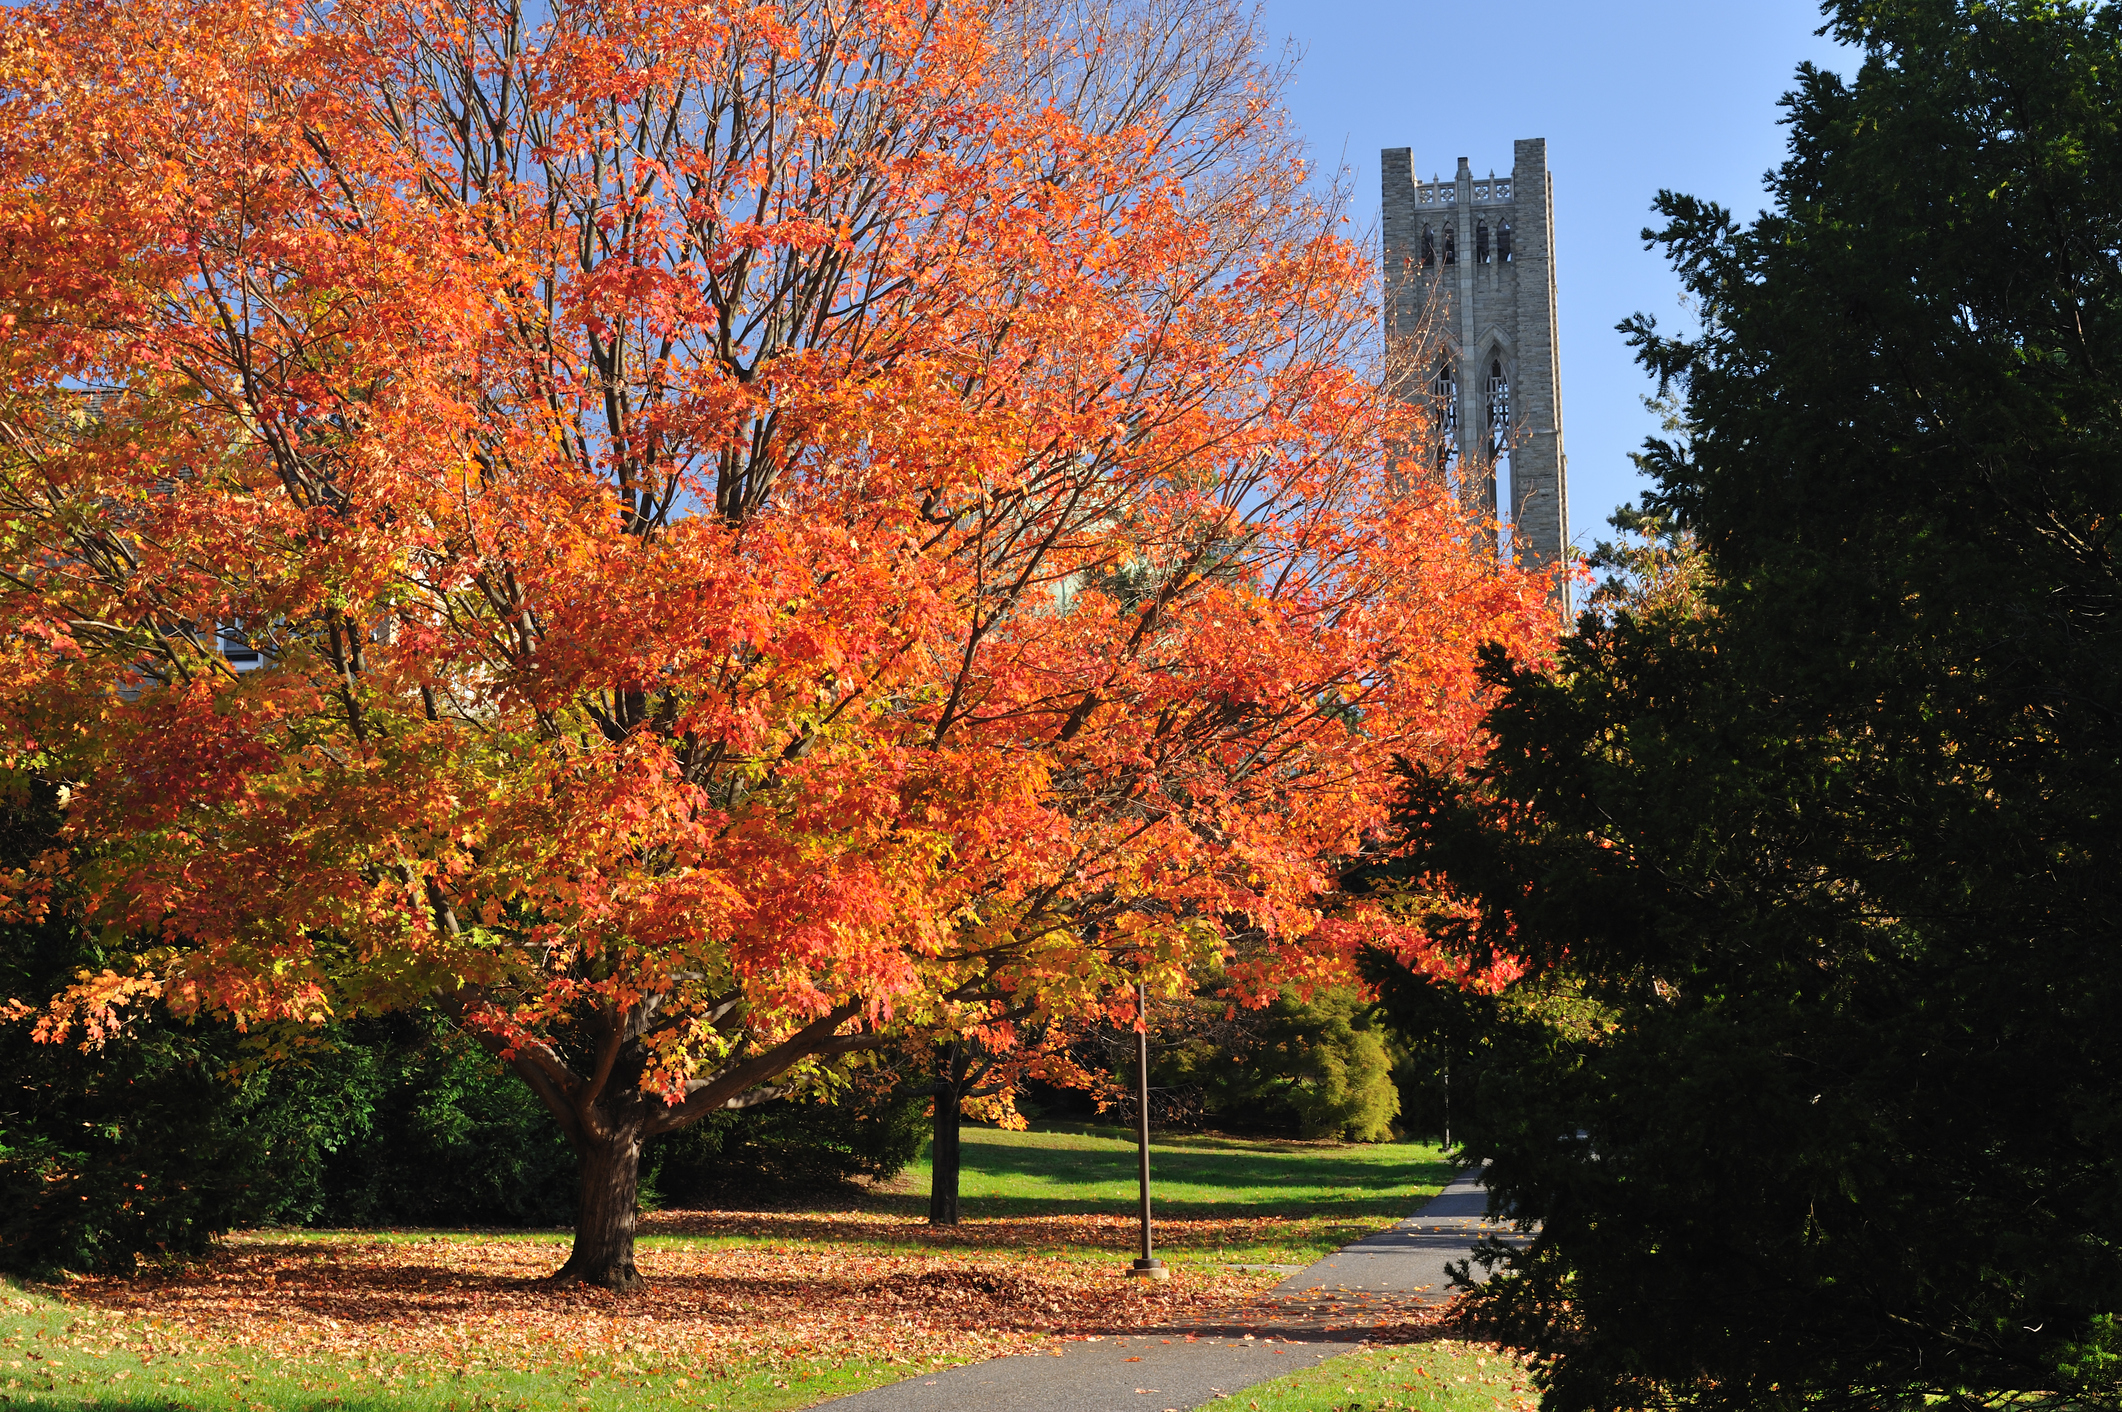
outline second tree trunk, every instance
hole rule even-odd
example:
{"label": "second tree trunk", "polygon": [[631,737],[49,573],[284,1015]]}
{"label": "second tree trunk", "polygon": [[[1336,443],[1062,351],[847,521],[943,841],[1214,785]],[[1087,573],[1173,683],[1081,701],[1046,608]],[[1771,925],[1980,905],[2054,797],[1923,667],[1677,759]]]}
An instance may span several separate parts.
{"label": "second tree trunk", "polygon": [[962,1044],[955,1041],[941,1047],[931,1159],[932,1175],[929,1225],[954,1226],[959,1222],[959,1194],[961,1163],[961,1092],[966,1066],[961,1060]]}

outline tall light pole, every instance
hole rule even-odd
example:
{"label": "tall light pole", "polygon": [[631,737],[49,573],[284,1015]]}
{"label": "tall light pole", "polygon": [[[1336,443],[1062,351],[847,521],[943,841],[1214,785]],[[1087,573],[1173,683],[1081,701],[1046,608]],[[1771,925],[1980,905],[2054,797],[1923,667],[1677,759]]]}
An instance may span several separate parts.
{"label": "tall light pole", "polygon": [[1170,1272],[1163,1262],[1153,1258],[1148,1117],[1149,1086],[1147,1068],[1148,1059],[1146,989],[1144,982],[1137,980],[1138,1018],[1137,1054],[1138,1066],[1137,1122],[1140,1210],[1140,1254],[1128,1272],[1129,1276],[1158,1280],[1169,1280]]}

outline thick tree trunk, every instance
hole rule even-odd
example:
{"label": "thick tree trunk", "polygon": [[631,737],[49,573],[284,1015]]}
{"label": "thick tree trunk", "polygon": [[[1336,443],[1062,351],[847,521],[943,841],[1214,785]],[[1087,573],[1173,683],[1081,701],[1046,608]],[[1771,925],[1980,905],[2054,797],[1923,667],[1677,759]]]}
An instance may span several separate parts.
{"label": "thick tree trunk", "polygon": [[959,1195],[961,1160],[960,1130],[961,1122],[959,1087],[962,1079],[958,1042],[945,1046],[935,1101],[934,1139],[932,1145],[932,1186],[928,1221],[933,1226],[956,1226],[959,1221]]}
{"label": "thick tree trunk", "polygon": [[592,1048],[596,1061],[589,1075],[577,1075],[545,1041],[519,1041],[513,1053],[502,1035],[483,1031],[480,1039],[536,1093],[569,1138],[580,1160],[580,1206],[570,1258],[552,1278],[557,1283],[579,1282],[622,1292],[644,1285],[634,1258],[640,1161],[646,1136],[678,1130],[718,1109],[771,1096],[769,1084],[808,1055],[845,1052],[874,1042],[869,1036],[834,1038],[834,1031],[861,1008],[852,1001],[816,1018],[779,1044],[730,1066],[715,1078],[690,1088],[686,1100],[674,1108],[641,1092],[638,1084],[648,1056],[639,1036],[652,1027],[656,1006],[646,1000],[623,1012],[611,1006],[583,1014],[581,1038]]}
{"label": "thick tree trunk", "polygon": [[637,1116],[602,1138],[587,1138],[577,1145],[581,1161],[581,1198],[571,1257],[553,1277],[556,1282],[580,1282],[624,1293],[645,1283],[635,1268],[634,1247],[642,1137],[640,1121]]}

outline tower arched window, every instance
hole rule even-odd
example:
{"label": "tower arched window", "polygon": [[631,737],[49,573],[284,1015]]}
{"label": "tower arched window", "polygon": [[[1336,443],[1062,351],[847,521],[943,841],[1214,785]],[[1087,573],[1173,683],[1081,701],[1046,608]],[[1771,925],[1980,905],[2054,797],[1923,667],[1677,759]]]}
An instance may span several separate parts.
{"label": "tower arched window", "polygon": [[1511,263],[1513,258],[1512,231],[1510,223],[1506,220],[1500,223],[1497,235],[1497,258],[1500,263]]}
{"label": "tower arched window", "polygon": [[1491,243],[1489,224],[1483,220],[1477,223],[1475,235],[1475,258],[1477,263],[1485,265],[1490,262]]}
{"label": "tower arched window", "polygon": [[1454,225],[1448,225],[1445,229],[1443,235],[1443,251],[1442,260],[1445,265],[1456,265],[1456,230]]}
{"label": "tower arched window", "polygon": [[1426,223],[1423,227],[1421,239],[1421,265],[1426,268],[1434,265],[1436,257],[1436,243],[1434,227]]}

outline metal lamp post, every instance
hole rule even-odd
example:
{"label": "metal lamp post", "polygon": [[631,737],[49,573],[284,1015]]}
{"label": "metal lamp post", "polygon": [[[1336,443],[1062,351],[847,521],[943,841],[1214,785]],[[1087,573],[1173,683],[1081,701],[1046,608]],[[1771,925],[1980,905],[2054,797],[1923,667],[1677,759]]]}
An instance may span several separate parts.
{"label": "metal lamp post", "polygon": [[1127,1273],[1131,1276],[1155,1280],[1169,1280],[1169,1269],[1152,1255],[1152,1226],[1148,1121],[1149,1084],[1147,1071],[1148,1053],[1146,1017],[1146,988],[1143,982],[1137,981],[1138,1016],[1137,1056],[1138,1066],[1137,1121],[1140,1210],[1140,1254]]}

